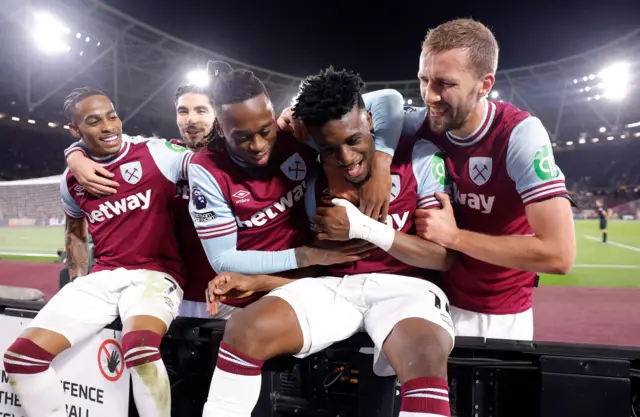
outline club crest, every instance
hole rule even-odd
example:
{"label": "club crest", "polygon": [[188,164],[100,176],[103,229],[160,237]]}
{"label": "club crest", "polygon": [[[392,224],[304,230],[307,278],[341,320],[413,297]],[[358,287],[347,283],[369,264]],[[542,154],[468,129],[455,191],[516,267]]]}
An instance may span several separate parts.
{"label": "club crest", "polygon": [[401,185],[400,176],[395,174],[391,176],[392,183],[391,188],[391,195],[390,202],[392,202],[397,198],[401,191]]}
{"label": "club crest", "polygon": [[120,166],[120,171],[123,178],[127,183],[134,185],[138,183],[141,179],[142,175],[142,169],[141,165],[139,161],[132,162],[126,163]]}
{"label": "club crest", "polygon": [[281,166],[282,171],[290,180],[295,181],[301,181],[305,179],[307,170],[306,163],[298,153],[296,153],[288,158]]}
{"label": "club crest", "polygon": [[491,175],[492,171],[492,158],[488,157],[471,157],[469,160],[469,175],[471,179],[476,185],[481,186],[485,184],[489,179]]}

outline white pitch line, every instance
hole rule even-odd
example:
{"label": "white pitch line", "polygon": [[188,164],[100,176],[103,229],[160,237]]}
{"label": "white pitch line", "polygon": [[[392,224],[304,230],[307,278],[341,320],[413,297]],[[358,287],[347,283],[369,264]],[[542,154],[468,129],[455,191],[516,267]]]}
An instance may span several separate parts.
{"label": "white pitch line", "polygon": [[[608,244],[619,247],[638,252],[640,252],[640,248],[638,247],[627,245],[612,241],[608,240],[607,243]],[[599,242],[601,241],[601,239],[588,235],[583,235],[584,238],[594,241]]]}
{"label": "white pitch line", "polygon": [[572,266],[575,268],[604,268],[625,269],[640,269],[640,265],[621,265],[609,264],[611,265],[605,264],[576,264]]}
{"label": "white pitch line", "polygon": [[46,257],[57,258],[58,256],[57,254],[43,253],[30,253],[10,252],[0,252],[0,256],[13,256],[34,257]]}

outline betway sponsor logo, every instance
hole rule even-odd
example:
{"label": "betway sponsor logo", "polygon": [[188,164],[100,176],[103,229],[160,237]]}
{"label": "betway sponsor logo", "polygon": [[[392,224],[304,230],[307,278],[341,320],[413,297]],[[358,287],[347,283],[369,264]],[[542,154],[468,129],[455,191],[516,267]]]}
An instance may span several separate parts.
{"label": "betway sponsor logo", "polygon": [[454,189],[455,201],[461,205],[465,205],[474,210],[478,210],[482,213],[489,214],[491,211],[495,200],[495,196],[487,196],[483,194],[467,193],[462,193],[454,183]]}
{"label": "betway sponsor logo", "polygon": [[409,212],[407,211],[401,214],[395,213],[391,214],[387,217],[386,222],[387,226],[399,231],[403,229],[407,221],[409,216]]}
{"label": "betway sponsor logo", "polygon": [[127,196],[112,202],[106,202],[99,205],[97,210],[94,210],[88,213],[88,219],[90,223],[99,223],[136,209],[145,210],[149,208],[151,195],[151,189],[146,190],[146,191]]}
{"label": "betway sponsor logo", "polygon": [[268,206],[252,215],[249,220],[240,220],[236,215],[236,221],[239,228],[247,228],[263,226],[270,220],[275,218],[289,209],[297,202],[303,198],[306,187],[306,183],[302,182],[279,199]]}

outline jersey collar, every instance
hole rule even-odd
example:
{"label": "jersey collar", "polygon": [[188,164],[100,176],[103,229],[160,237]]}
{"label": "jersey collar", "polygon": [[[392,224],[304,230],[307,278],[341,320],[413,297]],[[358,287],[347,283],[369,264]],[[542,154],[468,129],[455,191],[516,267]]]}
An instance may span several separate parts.
{"label": "jersey collar", "polygon": [[465,137],[459,137],[450,132],[446,133],[448,140],[454,144],[460,146],[469,146],[478,142],[486,135],[490,128],[495,117],[496,111],[496,104],[490,101],[485,99],[483,100],[484,110],[484,114],[481,122],[472,134]]}
{"label": "jersey collar", "polygon": [[108,166],[113,164],[119,161],[124,157],[125,157],[128,152],[130,148],[131,144],[127,137],[123,133],[122,137],[122,141],[121,146],[119,151],[113,154],[101,157],[93,156],[89,155],[89,157],[103,166]]}

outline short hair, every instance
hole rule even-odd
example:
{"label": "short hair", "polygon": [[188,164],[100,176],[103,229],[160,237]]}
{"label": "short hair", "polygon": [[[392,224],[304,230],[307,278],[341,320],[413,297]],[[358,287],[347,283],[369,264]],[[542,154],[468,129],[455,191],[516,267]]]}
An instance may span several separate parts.
{"label": "short hair", "polygon": [[174,103],[177,106],[178,101],[180,97],[186,94],[192,93],[193,94],[199,94],[207,96],[212,107],[213,107],[213,101],[210,95],[209,89],[206,87],[193,84],[180,85],[176,90],[175,96]]}
{"label": "short hair", "polygon": [[437,53],[460,48],[468,50],[471,63],[477,76],[481,77],[488,73],[494,74],[497,70],[498,64],[499,47],[494,35],[490,29],[483,24],[471,18],[462,18],[449,21],[429,30],[423,43],[423,50],[429,53],[433,52]]}
{"label": "short hair", "polygon": [[64,101],[63,107],[63,111],[65,116],[70,124],[72,121],[72,119],[75,113],[75,107],[78,103],[87,98],[96,95],[100,95],[104,96],[108,98],[107,94],[99,90],[95,89],[91,87],[81,87],[73,90],[67,95]]}
{"label": "short hair", "polygon": [[227,62],[216,62],[210,61],[207,66],[207,70],[208,74],[211,79],[210,96],[215,107],[220,107],[227,104],[239,103],[263,94],[269,97],[266,88],[262,82],[255,76],[253,72],[245,69],[240,69],[234,70]]}
{"label": "short hair", "polygon": [[300,85],[293,109],[293,116],[302,120],[308,126],[321,126],[329,121],[339,119],[349,113],[357,105],[359,109],[366,109],[362,95],[362,91],[365,85],[359,74],[345,69],[336,70],[331,66],[326,69],[304,79]]}

